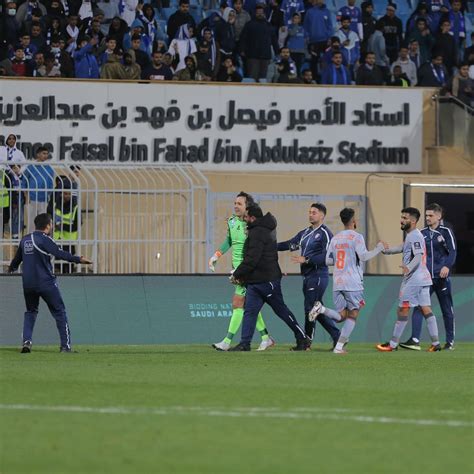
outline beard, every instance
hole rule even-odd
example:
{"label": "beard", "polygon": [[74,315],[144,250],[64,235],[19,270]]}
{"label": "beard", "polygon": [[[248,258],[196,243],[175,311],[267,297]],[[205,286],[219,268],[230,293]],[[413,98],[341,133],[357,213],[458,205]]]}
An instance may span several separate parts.
{"label": "beard", "polygon": [[401,230],[406,231],[410,229],[410,224],[408,223],[404,224],[401,225]]}

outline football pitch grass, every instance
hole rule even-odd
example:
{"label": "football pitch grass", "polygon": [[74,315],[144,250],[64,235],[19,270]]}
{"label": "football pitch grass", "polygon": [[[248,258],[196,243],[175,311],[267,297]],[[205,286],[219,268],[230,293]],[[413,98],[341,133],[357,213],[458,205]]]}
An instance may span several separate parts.
{"label": "football pitch grass", "polygon": [[0,473],[310,473],[474,473],[473,370],[474,344],[460,343],[453,352],[430,353],[401,350],[394,353],[378,353],[372,344],[351,344],[347,356],[332,355],[327,344],[305,353],[289,353],[289,345],[281,344],[263,353],[219,353],[204,345],[124,346],[76,346],[78,354],[59,354],[56,346],[34,346],[32,354],[19,354],[18,348],[0,348],[1,366],[0,434],[1,438]]}

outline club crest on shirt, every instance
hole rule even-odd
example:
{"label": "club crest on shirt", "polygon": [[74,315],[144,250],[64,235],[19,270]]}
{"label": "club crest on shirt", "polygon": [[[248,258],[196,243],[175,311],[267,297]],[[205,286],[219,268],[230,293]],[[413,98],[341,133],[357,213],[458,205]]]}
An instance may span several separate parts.
{"label": "club crest on shirt", "polygon": [[414,242],[414,248],[417,249],[421,249],[421,246],[420,242]]}
{"label": "club crest on shirt", "polygon": [[437,239],[438,243],[439,241],[440,243],[445,241],[444,237],[441,235],[439,235]]}
{"label": "club crest on shirt", "polygon": [[317,240],[321,237],[321,234],[317,233],[317,235],[316,233],[314,239]]}

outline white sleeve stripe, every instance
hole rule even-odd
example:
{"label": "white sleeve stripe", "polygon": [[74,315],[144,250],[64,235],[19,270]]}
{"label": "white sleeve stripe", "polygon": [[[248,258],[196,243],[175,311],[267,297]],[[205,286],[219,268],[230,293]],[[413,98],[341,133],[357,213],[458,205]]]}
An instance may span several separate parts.
{"label": "white sleeve stripe", "polygon": [[48,256],[52,256],[51,255],[38,247],[35,242],[33,236],[33,234],[31,234],[31,237],[32,243],[35,249],[39,251],[41,253]]}
{"label": "white sleeve stripe", "polygon": [[325,232],[327,239],[326,251],[327,251],[331,240],[329,237],[329,235],[327,231],[322,227],[321,226],[321,230],[323,230]]}
{"label": "white sleeve stripe", "polygon": [[456,250],[456,247],[453,235],[451,231],[448,227],[440,226],[440,228],[442,228],[448,231],[449,234],[451,238],[452,242],[453,249]]}

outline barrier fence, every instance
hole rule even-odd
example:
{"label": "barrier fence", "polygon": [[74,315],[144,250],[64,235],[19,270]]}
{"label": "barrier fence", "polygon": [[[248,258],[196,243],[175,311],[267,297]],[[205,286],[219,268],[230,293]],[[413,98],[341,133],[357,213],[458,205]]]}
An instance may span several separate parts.
{"label": "barrier fence", "polygon": [[[72,265],[67,263],[55,263],[55,273],[95,273],[108,274],[141,273],[204,273],[208,271],[207,260],[224,240],[227,231],[226,220],[233,214],[233,204],[236,193],[225,192],[211,193],[205,176],[191,165],[186,166],[164,165],[135,166],[115,164],[111,166],[90,164],[80,166],[63,163],[41,164],[29,162],[21,165],[0,164],[1,188],[0,211],[4,225],[0,243],[1,271],[5,272],[23,235],[34,230],[34,217],[41,212],[49,212],[54,218],[54,239],[67,251],[92,258],[93,266]],[[335,231],[341,228],[337,210],[347,206],[355,208],[360,232],[366,235],[366,197],[358,195],[334,195],[266,193],[257,193],[253,195],[265,211],[275,215],[278,221],[277,235],[280,241],[289,239],[308,225],[308,210],[312,202],[323,202],[329,210],[325,223]],[[280,258],[281,269],[288,274],[298,270],[290,260],[289,253],[281,253]],[[218,272],[225,273],[231,270],[230,251],[219,261]]]}
{"label": "barrier fence", "polygon": [[67,250],[79,255],[87,255],[95,261],[92,267],[55,264],[57,272],[132,273],[192,273],[206,269],[205,253],[207,230],[207,222],[195,217],[207,206],[208,183],[203,174],[191,166],[160,165],[145,167],[115,164],[111,167],[100,165],[41,164],[29,162],[21,165],[0,165],[0,198],[3,229],[0,245],[3,272],[11,259],[23,234],[34,231],[34,217],[39,213],[48,211],[54,218],[54,239]]}

